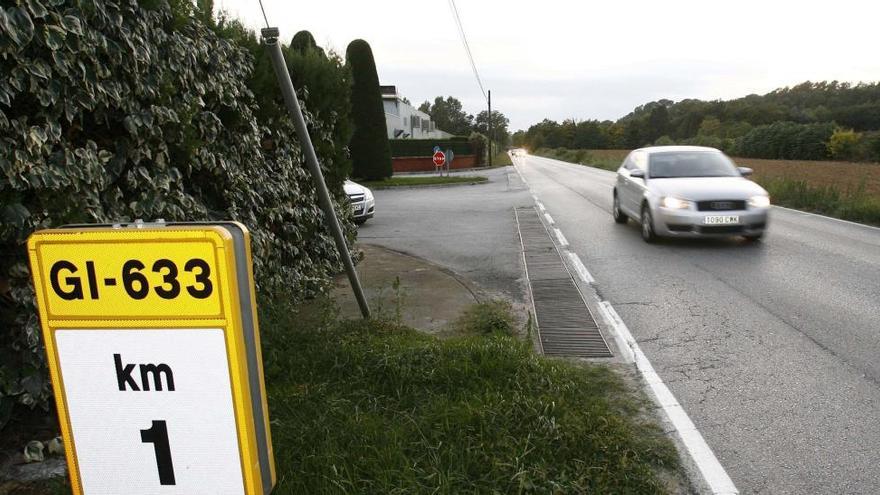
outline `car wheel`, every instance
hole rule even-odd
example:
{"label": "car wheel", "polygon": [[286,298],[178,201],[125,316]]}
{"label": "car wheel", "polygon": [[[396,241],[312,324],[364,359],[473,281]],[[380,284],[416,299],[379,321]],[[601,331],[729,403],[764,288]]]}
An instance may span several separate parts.
{"label": "car wheel", "polygon": [[648,243],[652,243],[656,241],[657,237],[653,227],[653,221],[650,209],[647,204],[642,206],[641,219],[641,232],[643,240]]}
{"label": "car wheel", "polygon": [[615,192],[613,202],[612,214],[615,222],[619,224],[624,224],[628,222],[628,217],[621,211],[619,201],[619,197]]}

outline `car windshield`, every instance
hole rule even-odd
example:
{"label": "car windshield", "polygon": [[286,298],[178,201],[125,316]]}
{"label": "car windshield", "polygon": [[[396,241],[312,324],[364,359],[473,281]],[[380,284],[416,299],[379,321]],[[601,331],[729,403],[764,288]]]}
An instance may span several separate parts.
{"label": "car windshield", "polygon": [[654,153],[650,155],[649,164],[650,178],[714,177],[734,177],[740,175],[731,160],[721,153],[708,151],[687,151],[685,152],[670,152]]}

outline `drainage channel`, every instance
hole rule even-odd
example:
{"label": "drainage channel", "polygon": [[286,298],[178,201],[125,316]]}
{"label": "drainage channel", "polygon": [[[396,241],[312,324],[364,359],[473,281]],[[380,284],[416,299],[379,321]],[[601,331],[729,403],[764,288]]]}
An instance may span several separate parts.
{"label": "drainage channel", "polygon": [[550,236],[534,208],[517,208],[515,212],[522,244],[527,277],[531,290],[540,341],[544,355],[553,356],[582,357],[596,358],[613,356],[573,279]]}

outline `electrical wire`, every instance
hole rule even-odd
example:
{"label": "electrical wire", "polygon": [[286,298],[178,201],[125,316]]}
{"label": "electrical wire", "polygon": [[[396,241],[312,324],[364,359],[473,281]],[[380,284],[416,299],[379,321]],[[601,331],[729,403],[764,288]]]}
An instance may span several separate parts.
{"label": "electrical wire", "polygon": [[270,26],[265,10],[263,6],[262,0],[258,0],[264,19],[267,28],[271,27]]}
{"label": "electrical wire", "polygon": [[457,7],[454,0],[449,0],[449,4],[453,14],[459,33],[461,39],[472,68],[479,87],[485,99],[488,101],[488,97],[484,88],[466,36]]}

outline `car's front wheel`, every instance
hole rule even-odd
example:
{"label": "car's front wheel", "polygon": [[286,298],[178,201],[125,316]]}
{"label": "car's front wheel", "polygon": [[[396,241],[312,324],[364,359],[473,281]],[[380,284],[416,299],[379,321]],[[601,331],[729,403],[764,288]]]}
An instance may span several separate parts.
{"label": "car's front wheel", "polygon": [[642,207],[640,223],[641,221],[641,232],[643,240],[648,243],[652,243],[656,241],[657,237],[653,227],[653,221],[649,206],[646,204]]}
{"label": "car's front wheel", "polygon": [[622,211],[620,208],[620,202],[618,194],[615,192],[613,199],[613,203],[612,214],[615,222],[619,224],[623,224],[627,222],[628,218]]}

